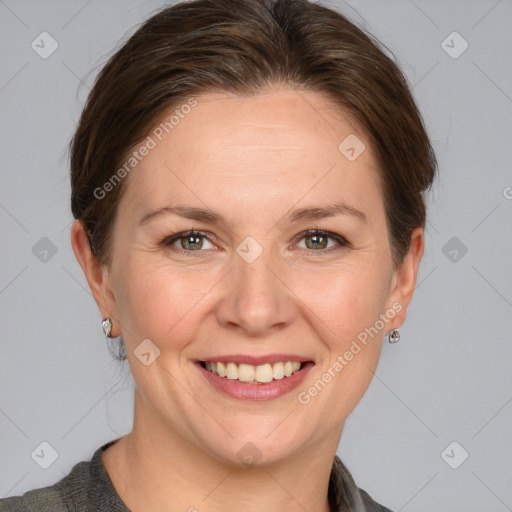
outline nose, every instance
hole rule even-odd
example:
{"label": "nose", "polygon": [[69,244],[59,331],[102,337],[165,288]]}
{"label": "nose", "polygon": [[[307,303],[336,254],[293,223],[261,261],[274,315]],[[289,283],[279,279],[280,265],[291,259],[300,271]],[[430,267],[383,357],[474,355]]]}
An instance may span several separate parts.
{"label": "nose", "polygon": [[270,249],[264,249],[261,255],[254,261],[249,263],[237,254],[234,255],[233,262],[234,268],[228,273],[223,294],[216,309],[217,319],[220,325],[225,328],[238,331],[244,336],[257,337],[267,335],[275,331],[284,329],[292,323],[297,313],[297,309],[292,290],[287,286],[285,273],[276,258],[272,256]]}

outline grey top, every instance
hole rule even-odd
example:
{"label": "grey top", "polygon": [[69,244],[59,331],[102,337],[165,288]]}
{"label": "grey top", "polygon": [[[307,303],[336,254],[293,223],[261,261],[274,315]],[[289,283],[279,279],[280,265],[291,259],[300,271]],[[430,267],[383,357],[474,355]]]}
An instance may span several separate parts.
{"label": "grey top", "polygon": [[[107,448],[119,440],[115,439],[99,447],[94,453],[90,461],[83,461],[75,464],[69,474],[53,485],[28,491],[21,496],[0,499],[0,512],[130,512],[118,494],[103,463],[101,454]],[[352,477],[339,458],[335,456],[329,482],[328,497],[332,512],[392,512],[387,508],[382,506],[375,502],[364,490],[357,488]]]}

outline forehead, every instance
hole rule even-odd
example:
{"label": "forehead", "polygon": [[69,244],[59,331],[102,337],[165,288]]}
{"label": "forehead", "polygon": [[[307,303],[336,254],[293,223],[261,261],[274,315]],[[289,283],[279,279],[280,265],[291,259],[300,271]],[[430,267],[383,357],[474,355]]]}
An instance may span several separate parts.
{"label": "forehead", "polygon": [[[307,90],[281,89],[249,97],[242,97],[220,93],[210,93],[195,97],[195,107],[180,110],[180,105],[175,106],[158,119],[149,135],[152,148],[140,160],[129,177],[125,194],[131,209],[138,211],[178,200],[214,208],[248,212],[250,204],[266,205],[270,211],[283,210],[300,200],[335,202],[340,199],[349,199],[360,204],[379,199],[378,173],[374,156],[368,141],[352,118],[344,113],[324,96]],[[347,153],[347,141],[360,155],[352,159],[354,151]],[[149,143],[147,138],[135,150]]]}

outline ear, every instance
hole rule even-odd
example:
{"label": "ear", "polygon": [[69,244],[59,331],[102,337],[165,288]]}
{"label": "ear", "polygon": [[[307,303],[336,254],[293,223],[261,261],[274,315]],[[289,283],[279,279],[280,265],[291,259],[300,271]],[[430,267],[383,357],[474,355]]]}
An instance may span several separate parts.
{"label": "ear", "polygon": [[121,335],[114,294],[110,287],[110,274],[107,266],[101,265],[91,249],[83,223],[79,220],[75,220],[71,228],[71,243],[75,256],[81,267],[87,280],[92,293],[100,311],[102,319],[110,317],[113,323],[112,332],[112,338]]}
{"label": "ear", "polygon": [[[397,311],[396,316],[388,323],[387,330],[399,328],[405,321],[407,313],[407,309],[412,299],[416,283],[419,266],[424,250],[424,231],[422,227],[418,227],[413,230],[409,250],[399,268],[395,270],[387,303],[387,308]],[[397,307],[401,304],[401,308]]]}

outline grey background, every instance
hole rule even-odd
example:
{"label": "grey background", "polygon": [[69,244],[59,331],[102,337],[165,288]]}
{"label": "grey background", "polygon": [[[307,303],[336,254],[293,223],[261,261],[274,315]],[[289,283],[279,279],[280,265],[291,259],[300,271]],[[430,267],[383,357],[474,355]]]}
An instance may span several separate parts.
{"label": "grey background", "polygon": [[[397,511],[512,511],[512,228],[512,91],[512,0],[447,1],[373,0],[342,2],[332,0],[324,4],[340,10],[376,35],[394,53],[412,84],[440,162],[440,178],[431,194],[425,253],[415,295],[398,345],[384,344],[380,365],[367,393],[348,420],[338,452],[358,483],[380,502]],[[97,446],[131,431],[133,381],[111,357],[101,330],[99,313],[70,246],[70,191],[66,148],[95,75],[107,57],[162,1],[0,1],[0,219],[1,233],[0,278],[0,496],[6,497],[57,482],[76,463],[90,458]],[[30,46],[43,30],[49,32],[60,46],[48,59],[42,59]],[[58,452],[58,459],[47,469],[42,469],[30,455],[45,440]],[[456,59],[442,48],[443,41],[456,30],[470,46]],[[455,470],[445,462],[459,463],[463,448],[470,456]],[[440,455],[453,440],[460,444],[445,457]],[[461,39],[448,40],[452,52],[461,49]]]}

